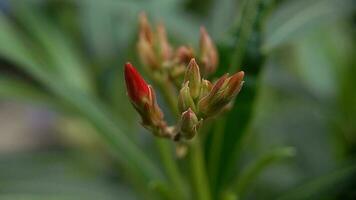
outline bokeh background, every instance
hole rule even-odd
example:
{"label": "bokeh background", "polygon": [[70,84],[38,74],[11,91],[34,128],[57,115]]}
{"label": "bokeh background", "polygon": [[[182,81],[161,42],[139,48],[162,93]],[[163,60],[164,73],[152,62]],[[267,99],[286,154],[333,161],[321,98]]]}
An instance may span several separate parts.
{"label": "bokeh background", "polygon": [[[252,82],[257,85],[253,111],[242,139],[242,145],[237,166],[244,166],[253,158],[272,148],[280,146],[290,146],[295,148],[295,157],[266,168],[251,184],[244,199],[274,199],[292,194],[294,199],[356,199],[355,155],[356,151],[356,123],[355,2],[344,0],[266,0],[251,9],[246,9],[246,1],[230,0],[74,0],[0,0],[0,199],[142,199],[125,179],[125,173],[113,159],[96,132],[100,132],[91,121],[101,121],[94,104],[98,103],[111,111],[115,122],[128,137],[137,141],[147,154],[156,159],[156,152],[151,148],[152,136],[139,126],[139,119],[126,97],[123,78],[123,65],[128,59],[140,67],[136,54],[136,43],[138,26],[137,15],[144,10],[152,21],[165,23],[172,44],[188,44],[197,47],[199,39],[199,26],[204,25],[218,46],[222,62],[218,74],[224,73],[224,64],[229,65],[224,59],[229,56],[231,46],[236,45],[243,50],[241,62],[235,62],[248,72],[256,66],[260,66],[257,76],[258,81]],[[260,17],[258,28],[249,31],[248,24],[255,15]],[[87,112],[94,114],[98,118],[82,117]],[[234,134],[235,130],[228,127],[223,132]],[[224,154],[218,163],[223,161],[228,154]],[[230,122],[241,120],[238,118],[231,118]],[[76,102],[73,106],[67,102]]]}

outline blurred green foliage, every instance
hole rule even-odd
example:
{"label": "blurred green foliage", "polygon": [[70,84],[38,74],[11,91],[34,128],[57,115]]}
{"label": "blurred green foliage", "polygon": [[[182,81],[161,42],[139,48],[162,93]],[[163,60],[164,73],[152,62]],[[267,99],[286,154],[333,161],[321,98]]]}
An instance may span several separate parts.
{"label": "blurred green foliage", "polygon": [[[310,1],[274,0],[217,0],[201,1],[155,0],[147,1],[111,0],[51,1],[39,0],[17,1],[0,0],[0,100],[29,103],[54,110],[64,118],[81,120],[67,120],[84,133],[80,136],[93,141],[94,145],[87,147],[78,139],[76,146],[68,149],[46,153],[31,152],[24,155],[0,155],[0,199],[133,199],[139,198],[156,199],[166,199],[179,198],[167,172],[162,166],[167,165],[150,135],[139,127],[138,119],[125,94],[122,64],[129,60],[138,65],[135,49],[138,12],[145,11],[153,21],[162,21],[166,24],[170,39],[175,44],[186,43],[197,46],[199,26],[204,24],[217,43],[220,54],[220,66],[216,75],[243,69],[247,75],[245,85],[232,110],[220,118],[216,123],[207,125],[202,135],[204,149],[202,161],[207,170],[211,196],[215,199],[355,199],[356,175],[355,153],[356,139],[356,79],[352,76],[356,73],[355,58],[355,3],[351,1],[325,0]],[[191,184],[191,172],[186,168],[187,159],[175,160],[181,169],[189,198],[195,199],[195,189]],[[173,156],[173,144],[167,141],[164,145],[168,158]],[[87,126],[96,130],[86,134]]]}

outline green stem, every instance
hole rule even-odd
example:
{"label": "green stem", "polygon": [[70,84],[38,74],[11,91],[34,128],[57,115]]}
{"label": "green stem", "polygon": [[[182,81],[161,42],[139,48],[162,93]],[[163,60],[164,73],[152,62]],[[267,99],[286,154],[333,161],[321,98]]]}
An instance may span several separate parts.
{"label": "green stem", "polygon": [[[174,193],[170,190],[171,186],[164,183],[160,181],[152,181],[149,186],[149,189],[155,192],[160,198],[161,199],[176,200],[180,200],[183,198]],[[148,199],[150,198],[146,198],[144,199]]]}
{"label": "green stem", "polygon": [[220,156],[222,149],[226,120],[221,120],[221,122],[217,123],[215,127],[214,126],[213,137],[212,142],[210,146],[211,152],[210,150],[209,168],[209,172],[211,179],[211,183],[216,183],[219,167],[220,160]]}
{"label": "green stem", "polygon": [[160,154],[161,159],[168,175],[171,181],[175,187],[174,188],[177,192],[175,196],[178,199],[186,199],[188,198],[187,189],[185,182],[177,166],[177,164],[173,158],[171,149],[166,140],[160,138],[156,138],[158,139],[155,139],[156,145]]}
{"label": "green stem", "polygon": [[[162,140],[160,138],[156,140],[156,146],[159,152],[166,172],[175,188],[178,193],[177,198],[187,199],[188,194],[187,189],[185,182],[176,162],[173,157],[170,147],[167,142]],[[147,71],[147,73],[150,77],[155,83],[155,84],[159,89],[168,105],[171,111],[175,118],[179,117],[178,105],[176,96],[177,96],[174,85],[168,81],[165,77],[158,77],[153,75],[151,71]]]}
{"label": "green stem", "polygon": [[190,158],[192,174],[194,181],[195,189],[197,192],[197,199],[200,200],[211,200],[211,196],[209,186],[204,159],[202,148],[198,137],[196,139],[192,144],[190,150]]}

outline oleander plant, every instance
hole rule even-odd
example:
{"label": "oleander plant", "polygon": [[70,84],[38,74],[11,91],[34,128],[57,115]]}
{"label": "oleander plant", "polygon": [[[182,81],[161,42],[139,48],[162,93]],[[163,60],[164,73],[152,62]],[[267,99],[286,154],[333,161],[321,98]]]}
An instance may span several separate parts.
{"label": "oleander plant", "polygon": [[355,86],[354,3],[348,0],[341,2],[337,0],[208,0],[168,0],[134,1],[124,0],[81,1],[67,0],[60,1],[38,0],[17,1],[0,0],[0,199],[13,200],[35,200],[39,199],[60,200],[86,199],[91,200],[137,199],[160,200],[242,200],[277,199],[281,200],[314,199],[318,200],[355,199],[356,173],[355,153],[356,141],[356,99]]}

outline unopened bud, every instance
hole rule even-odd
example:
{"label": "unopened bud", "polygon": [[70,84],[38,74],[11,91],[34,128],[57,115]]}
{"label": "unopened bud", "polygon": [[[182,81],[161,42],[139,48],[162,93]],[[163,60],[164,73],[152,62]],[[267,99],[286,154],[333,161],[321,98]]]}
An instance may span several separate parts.
{"label": "unopened bud", "polygon": [[148,43],[153,44],[153,33],[151,27],[151,26],[148,21],[146,14],[143,11],[139,16],[139,33],[140,37],[141,37],[147,41]]}
{"label": "unopened bud", "polygon": [[148,101],[146,100],[149,99],[150,93],[148,85],[142,77],[133,66],[131,63],[126,63],[124,72],[125,76],[125,80],[127,89],[127,92],[131,102],[137,106],[141,106]]}
{"label": "unopened bud", "polygon": [[237,73],[236,73],[232,76],[229,79],[227,83],[228,88],[224,91],[224,97],[230,99],[228,98],[232,99],[237,93],[239,93],[243,84],[243,81],[244,73],[245,72],[241,71]]}
{"label": "unopened bud", "polygon": [[229,78],[227,73],[219,79],[214,85],[209,94],[201,99],[198,104],[199,112],[203,114],[206,117],[212,116],[220,112],[230,103],[234,96],[236,96],[240,90],[242,86],[244,74],[242,71],[237,73],[230,77]]}
{"label": "unopened bud", "polygon": [[200,99],[208,95],[212,88],[212,83],[210,81],[203,79],[201,83],[200,95]]}
{"label": "unopened bud", "polygon": [[163,61],[167,61],[170,59],[171,59],[173,52],[172,48],[168,41],[166,32],[165,28],[163,24],[159,24],[157,27],[157,36],[158,48],[160,56],[162,60]]}
{"label": "unopened bud", "polygon": [[185,111],[189,108],[193,109],[194,111],[196,110],[194,101],[192,97],[191,98],[190,90],[189,85],[188,87],[189,82],[190,81],[186,82],[180,91],[178,98],[178,107],[180,111],[181,112]]}
{"label": "unopened bud", "polygon": [[178,64],[182,64],[187,65],[194,56],[194,50],[190,47],[184,46],[180,46],[176,51],[175,56],[175,60]]}
{"label": "unopened bud", "polygon": [[182,113],[181,117],[180,126],[180,130],[182,134],[182,136],[186,139],[192,139],[197,133],[201,123],[198,119],[195,113],[189,108],[188,110]]}
{"label": "unopened bud", "polygon": [[148,85],[145,81],[137,71],[132,65],[131,63],[125,63],[125,79],[127,90],[127,92],[131,102],[140,115],[142,119],[142,124],[146,127],[154,129],[158,127],[166,126],[163,120],[163,114],[157,103],[155,93],[152,87]]}
{"label": "unopened bud", "polygon": [[141,61],[144,66],[148,66],[151,69],[155,69],[159,66],[157,57],[154,53],[154,49],[152,45],[147,40],[142,37],[141,38],[141,33],[140,36],[137,46],[139,57]]}
{"label": "unopened bud", "polygon": [[199,67],[196,62],[194,58],[192,58],[187,68],[184,79],[184,82],[189,82],[190,93],[192,98],[195,99],[199,96],[200,92],[201,78],[200,74]]}
{"label": "unopened bud", "polygon": [[218,64],[218,56],[216,48],[206,30],[204,27],[201,27],[200,32],[201,32],[200,45],[200,58],[202,66],[201,66],[203,70],[204,74],[211,74],[211,73],[215,72],[216,68]]}
{"label": "unopened bud", "polygon": [[163,114],[157,103],[155,92],[153,88],[149,85],[150,93],[150,102],[151,103],[147,104],[146,110],[148,114],[150,123],[151,126],[151,124],[155,126],[160,126],[163,120]]}
{"label": "unopened bud", "polygon": [[139,17],[139,37],[137,45],[137,48],[140,59],[143,65],[148,67],[152,69],[156,69],[159,66],[158,59],[157,55],[155,54],[154,45],[154,35],[152,31],[151,26],[148,21],[147,17],[145,13],[141,13]]}

